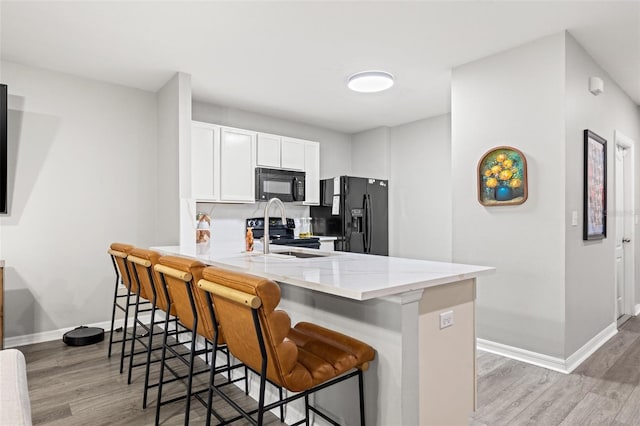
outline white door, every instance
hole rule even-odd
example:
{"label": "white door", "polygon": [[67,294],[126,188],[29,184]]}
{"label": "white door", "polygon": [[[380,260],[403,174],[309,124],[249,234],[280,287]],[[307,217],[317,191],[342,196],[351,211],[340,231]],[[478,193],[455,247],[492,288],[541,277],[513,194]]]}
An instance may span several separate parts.
{"label": "white door", "polygon": [[615,248],[616,318],[626,315],[635,315],[635,291],[634,284],[635,280],[634,249],[634,223],[636,211],[634,201],[634,168],[633,141],[616,131],[615,136],[615,233]]}
{"label": "white door", "polygon": [[625,269],[624,248],[623,239],[625,238],[624,207],[624,183],[624,158],[626,154],[626,148],[617,144],[615,147],[616,152],[615,159],[615,198],[616,226],[615,239],[616,287],[616,319],[625,314]]}

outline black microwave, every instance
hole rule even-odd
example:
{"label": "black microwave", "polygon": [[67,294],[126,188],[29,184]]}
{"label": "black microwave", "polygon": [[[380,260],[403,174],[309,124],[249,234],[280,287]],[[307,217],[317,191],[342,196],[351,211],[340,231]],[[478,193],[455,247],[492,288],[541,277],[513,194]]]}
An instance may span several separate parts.
{"label": "black microwave", "polygon": [[267,201],[272,198],[278,198],[284,202],[299,202],[305,200],[305,173],[301,172],[285,170],[262,168],[256,168],[255,175],[256,201]]}

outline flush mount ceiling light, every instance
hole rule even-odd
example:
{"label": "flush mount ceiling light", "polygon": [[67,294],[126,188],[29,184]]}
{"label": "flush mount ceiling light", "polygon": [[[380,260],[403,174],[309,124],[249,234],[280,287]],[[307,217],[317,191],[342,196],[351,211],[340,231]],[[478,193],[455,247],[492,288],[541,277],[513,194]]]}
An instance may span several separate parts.
{"label": "flush mount ceiling light", "polygon": [[393,86],[394,82],[394,78],[392,74],[384,71],[362,71],[364,72],[359,72],[352,75],[348,78],[348,87],[352,90],[358,92],[370,93],[383,91]]}

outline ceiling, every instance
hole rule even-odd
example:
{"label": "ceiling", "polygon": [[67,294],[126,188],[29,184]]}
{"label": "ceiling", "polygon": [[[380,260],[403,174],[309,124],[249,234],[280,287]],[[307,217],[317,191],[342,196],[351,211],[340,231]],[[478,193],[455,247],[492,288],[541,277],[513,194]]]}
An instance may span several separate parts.
{"label": "ceiling", "polygon": [[[563,30],[568,30],[627,93],[640,105],[640,2],[588,1],[533,1],[350,2],[338,1],[312,2],[196,2],[174,1],[107,2],[5,1],[0,2],[0,59],[157,92],[177,70],[191,75],[194,99],[352,133],[380,126],[391,126],[450,112],[450,77],[452,68]],[[367,69],[383,69],[396,75],[396,86],[385,92],[373,94],[354,93],[345,88],[348,75]]]}

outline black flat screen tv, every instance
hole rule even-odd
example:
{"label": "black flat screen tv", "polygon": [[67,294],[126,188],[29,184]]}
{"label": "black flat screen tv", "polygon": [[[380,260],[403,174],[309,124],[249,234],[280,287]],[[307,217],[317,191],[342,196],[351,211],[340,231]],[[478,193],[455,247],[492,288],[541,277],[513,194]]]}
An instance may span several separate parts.
{"label": "black flat screen tv", "polygon": [[7,213],[7,156],[8,111],[8,90],[7,85],[0,84],[0,213]]}

